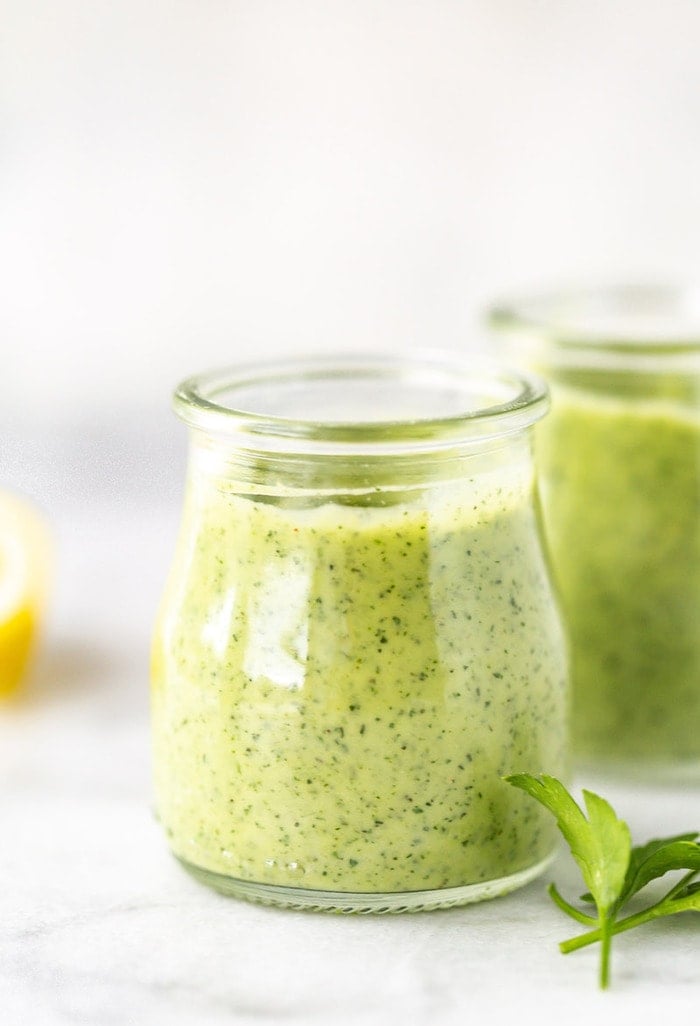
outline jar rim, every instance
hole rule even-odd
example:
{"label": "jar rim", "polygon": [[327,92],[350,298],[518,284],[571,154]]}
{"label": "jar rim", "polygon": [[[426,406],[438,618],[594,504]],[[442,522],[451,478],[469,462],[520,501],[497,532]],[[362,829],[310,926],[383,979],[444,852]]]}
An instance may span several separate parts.
{"label": "jar rim", "polygon": [[[548,388],[537,376],[511,369],[495,361],[432,351],[428,353],[378,354],[342,354],[256,362],[233,366],[190,377],[177,386],[173,399],[174,410],[187,425],[211,435],[231,438],[246,448],[292,452],[410,452],[436,450],[472,443],[482,443],[525,429],[545,414],[548,408]],[[351,387],[365,389],[368,401],[376,401],[380,390],[395,389],[374,415],[343,415]],[[398,415],[392,404],[403,396],[410,402],[444,404],[441,412]],[[313,402],[338,403],[333,414],[300,415],[295,411],[304,401],[304,386]],[[280,413],[269,407],[274,390],[287,401],[288,411]],[[267,396],[267,402],[259,402],[261,394]]]}
{"label": "jar rim", "polygon": [[641,368],[677,359],[700,357],[700,286],[657,283],[629,283],[549,291],[496,302],[490,306],[486,315],[489,326],[516,339],[522,346],[537,350],[560,362],[582,361],[587,365],[622,365],[633,363]]}

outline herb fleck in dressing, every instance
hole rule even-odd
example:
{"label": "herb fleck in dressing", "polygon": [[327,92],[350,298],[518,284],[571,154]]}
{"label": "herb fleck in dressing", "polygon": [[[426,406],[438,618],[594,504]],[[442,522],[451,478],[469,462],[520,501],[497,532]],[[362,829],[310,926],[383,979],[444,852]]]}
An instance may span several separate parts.
{"label": "herb fleck in dressing", "polygon": [[553,847],[553,832],[541,810],[500,780],[515,769],[562,773],[565,664],[558,620],[538,540],[530,473],[517,475],[486,472],[473,481],[431,487],[388,507],[362,507],[334,501],[309,509],[290,508],[227,491],[231,484],[209,479],[193,483],[178,557],[160,619],[153,657],[155,757],[158,808],[176,854],[192,865],[242,880],[326,890],[395,892],[460,886],[508,876],[544,860]]}

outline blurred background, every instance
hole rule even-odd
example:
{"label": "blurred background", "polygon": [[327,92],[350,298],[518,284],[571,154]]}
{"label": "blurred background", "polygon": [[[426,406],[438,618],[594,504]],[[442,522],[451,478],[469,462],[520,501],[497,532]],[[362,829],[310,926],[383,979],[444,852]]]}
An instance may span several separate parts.
{"label": "blurred background", "polygon": [[128,436],[129,419],[152,411],[154,431],[168,419],[168,398],[175,381],[190,372],[267,353],[334,348],[463,346],[475,338],[475,314],[495,294],[581,280],[695,277],[700,270],[700,4],[692,0],[178,0],[3,0],[0,63],[0,330],[4,354],[2,419],[27,426],[119,423]]}
{"label": "blurred background", "polygon": [[[67,681],[114,671],[116,649],[132,651],[129,676],[143,706],[150,627],[177,530],[184,476],[185,432],[169,409],[176,381],[190,373],[254,357],[303,351],[484,345],[479,312],[496,295],[582,281],[692,279],[700,274],[700,8],[696,0],[145,0],[0,0],[0,334],[3,358],[0,412],[0,485],[20,490],[42,505],[53,526],[58,557],[52,613],[56,636],[50,672]],[[90,662],[100,633],[105,653],[101,669]],[[115,641],[115,608],[128,638]]]}

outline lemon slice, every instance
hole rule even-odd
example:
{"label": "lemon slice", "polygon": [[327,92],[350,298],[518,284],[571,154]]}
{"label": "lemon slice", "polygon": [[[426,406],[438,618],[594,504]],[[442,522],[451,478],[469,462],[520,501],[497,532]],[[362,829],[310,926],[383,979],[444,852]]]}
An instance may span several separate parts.
{"label": "lemon slice", "polygon": [[45,604],[50,556],[50,543],[48,531],[43,518],[28,502],[6,492],[0,492],[0,697],[13,693],[21,682],[28,664]]}

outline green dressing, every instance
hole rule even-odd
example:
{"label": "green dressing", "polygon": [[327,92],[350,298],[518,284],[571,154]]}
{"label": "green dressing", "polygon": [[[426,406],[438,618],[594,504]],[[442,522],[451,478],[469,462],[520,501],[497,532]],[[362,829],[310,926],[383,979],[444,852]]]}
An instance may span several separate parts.
{"label": "green dressing", "polygon": [[524,462],[383,499],[330,497],[310,509],[245,493],[217,476],[193,476],[177,558],[159,621],[153,657],[153,708],[158,812],[176,854],[188,864],[225,877],[289,887],[357,892],[406,892],[465,886],[505,877],[544,861],[556,842],[545,812],[500,780],[504,774],[523,771],[565,775],[565,659],[559,623],[540,546],[531,468]]}
{"label": "green dressing", "polygon": [[580,755],[657,765],[666,762],[697,764],[700,755],[700,417],[680,402],[598,394],[573,388],[555,388],[552,413],[537,431],[547,535],[572,644],[574,692],[574,736]]}

